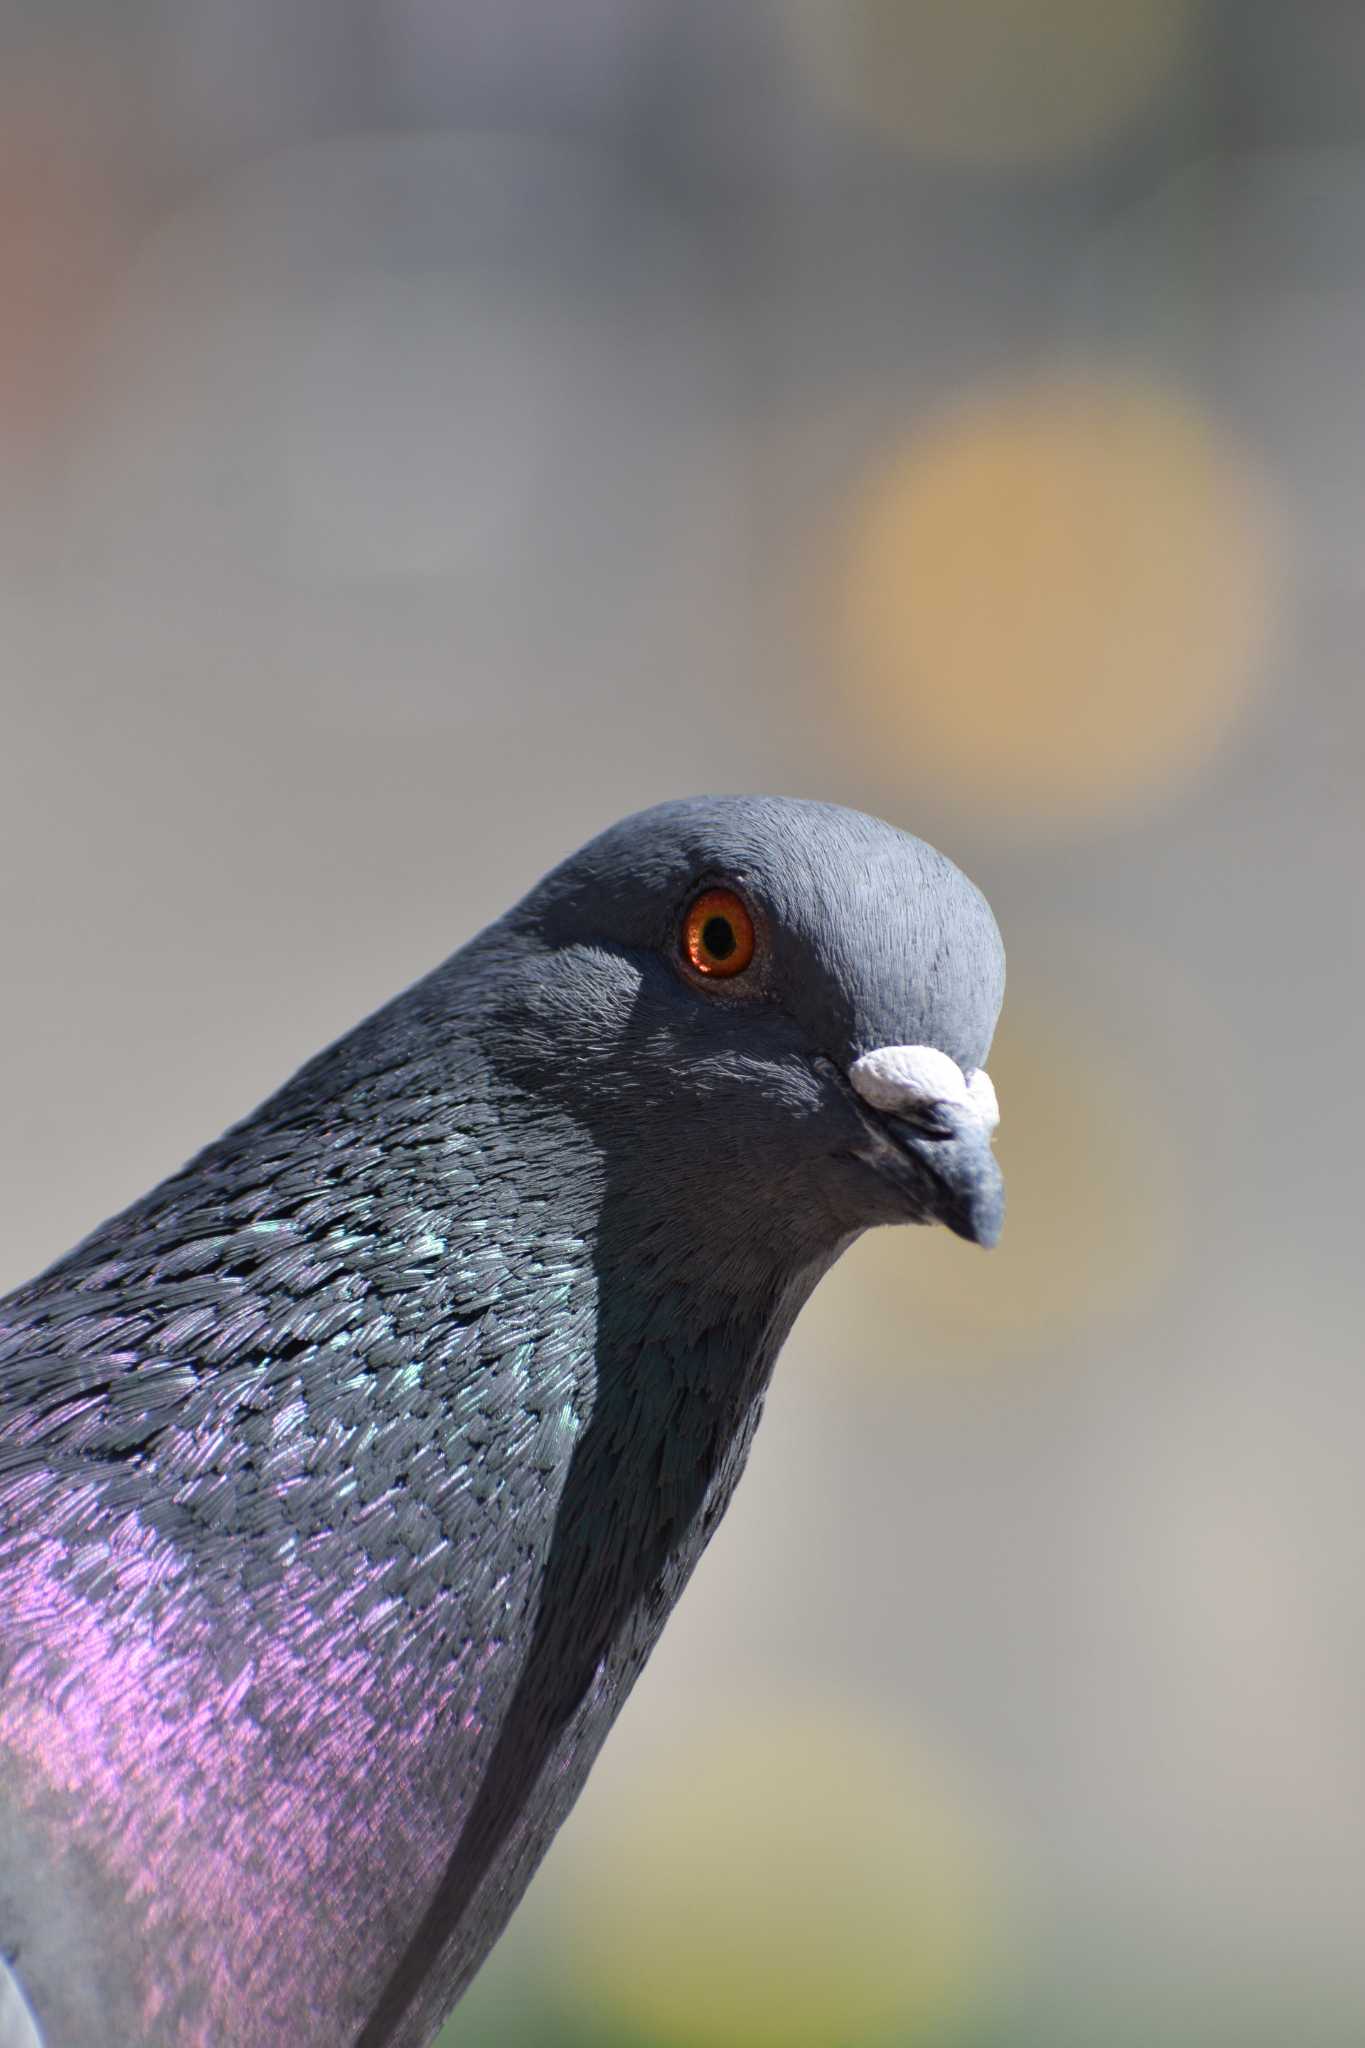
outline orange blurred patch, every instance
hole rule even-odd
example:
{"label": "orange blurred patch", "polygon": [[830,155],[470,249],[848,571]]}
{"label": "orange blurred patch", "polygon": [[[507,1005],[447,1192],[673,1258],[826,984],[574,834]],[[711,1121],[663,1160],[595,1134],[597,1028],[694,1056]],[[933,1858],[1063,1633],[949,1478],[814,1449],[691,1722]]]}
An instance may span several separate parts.
{"label": "orange blurred patch", "polygon": [[1187,399],[1140,379],[1078,373],[972,399],[913,438],[868,480],[854,509],[838,603],[842,660],[859,721],[874,746],[896,748],[917,781],[991,819],[1043,827],[1126,812],[1189,780],[1213,753],[1245,704],[1276,617],[1281,583],[1277,529],[1265,483],[1246,453]]}

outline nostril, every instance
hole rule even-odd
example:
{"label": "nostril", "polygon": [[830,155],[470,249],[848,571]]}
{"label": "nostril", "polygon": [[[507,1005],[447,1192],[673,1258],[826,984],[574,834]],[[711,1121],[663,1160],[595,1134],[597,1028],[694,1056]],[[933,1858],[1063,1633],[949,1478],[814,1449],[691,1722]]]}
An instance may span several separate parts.
{"label": "nostril", "polygon": [[951,1103],[944,1101],[926,1101],[883,1112],[893,1124],[904,1124],[918,1135],[937,1141],[949,1141],[960,1135],[964,1122]]}

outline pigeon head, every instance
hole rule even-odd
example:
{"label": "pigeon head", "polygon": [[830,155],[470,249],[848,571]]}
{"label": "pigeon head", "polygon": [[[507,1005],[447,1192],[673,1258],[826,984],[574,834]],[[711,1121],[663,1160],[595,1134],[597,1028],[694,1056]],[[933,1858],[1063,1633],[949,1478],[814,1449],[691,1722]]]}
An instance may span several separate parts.
{"label": "pigeon head", "polygon": [[733,1228],[740,1205],[743,1231],[796,1242],[816,1255],[875,1223],[936,1221],[983,1245],[996,1241],[1004,1208],[1001,1178],[991,1150],[996,1099],[983,1069],[1003,994],[1000,934],[983,896],[946,858],[918,839],[859,813],[818,802],[732,797],[669,803],[622,820],[556,869],[494,930],[505,947],[495,1058],[518,1087],[555,1101],[584,1125],[612,1159],[639,1159],[642,1228],[657,1205]]}

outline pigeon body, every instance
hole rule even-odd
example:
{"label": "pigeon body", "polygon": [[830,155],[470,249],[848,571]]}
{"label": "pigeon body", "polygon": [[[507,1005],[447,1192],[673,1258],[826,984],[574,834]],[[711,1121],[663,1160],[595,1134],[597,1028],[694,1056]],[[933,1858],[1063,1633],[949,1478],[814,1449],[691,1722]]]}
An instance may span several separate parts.
{"label": "pigeon body", "polygon": [[990,1242],[1001,1208],[982,1068],[1004,987],[1001,944],[985,900],[931,847],[858,813],[792,800],[724,798],[669,804],[612,827],[446,963],[317,1058],[249,1118],[0,1306],[0,1967],[0,2007],[54,2048],[147,2042],[150,2048],[416,2048],[429,2040],[505,1925],[732,1494],[777,1352],[805,1298],[841,1250],[870,1223],[938,1220]]}

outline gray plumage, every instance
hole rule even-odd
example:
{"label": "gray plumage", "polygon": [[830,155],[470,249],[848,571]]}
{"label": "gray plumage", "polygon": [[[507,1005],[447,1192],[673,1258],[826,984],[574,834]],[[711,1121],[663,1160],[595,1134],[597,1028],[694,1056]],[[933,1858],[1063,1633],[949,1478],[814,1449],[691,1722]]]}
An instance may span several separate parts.
{"label": "gray plumage", "polygon": [[[0,1943],[51,2048],[143,2041],[157,2048],[411,2048],[428,2041],[504,1926],[733,1492],[780,1343],[820,1274],[871,1223],[937,1219],[988,1242],[999,1226],[999,1177],[965,1087],[891,1111],[868,1106],[849,1070],[880,1047],[912,1048],[969,1078],[984,1064],[1004,985],[1000,940],[985,901],[946,859],[909,835],[832,805],[723,797],[662,806],[608,830],[449,961],[317,1058],[242,1124],[0,1306]],[[714,980],[688,963],[679,927],[699,888],[737,889],[756,927],[753,965]]]}

